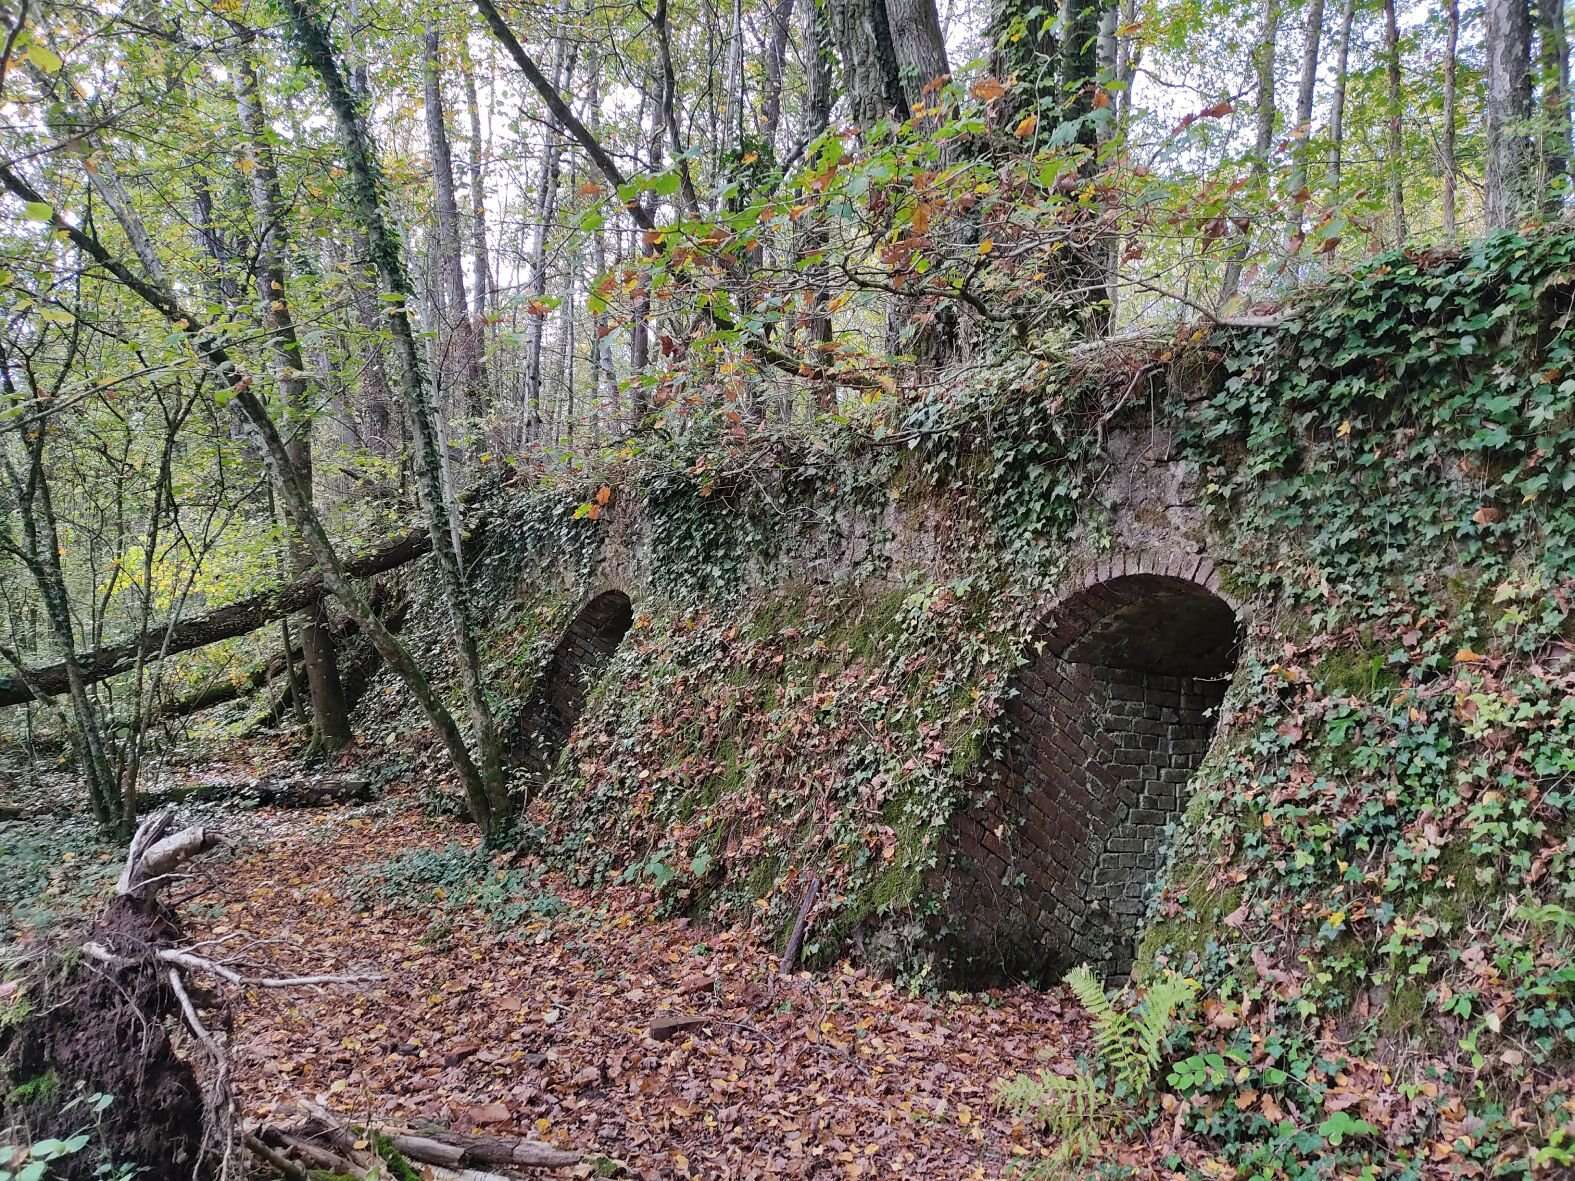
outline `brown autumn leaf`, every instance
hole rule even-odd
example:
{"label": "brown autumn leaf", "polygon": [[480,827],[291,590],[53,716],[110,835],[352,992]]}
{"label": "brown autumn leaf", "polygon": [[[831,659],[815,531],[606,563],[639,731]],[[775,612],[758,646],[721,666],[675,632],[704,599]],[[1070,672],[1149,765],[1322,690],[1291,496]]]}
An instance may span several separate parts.
{"label": "brown autumn leaf", "polygon": [[975,80],[970,87],[970,93],[974,99],[983,102],[989,102],[994,101],[1004,96],[1006,92],[1005,86],[998,80],[993,77],[987,76]]}

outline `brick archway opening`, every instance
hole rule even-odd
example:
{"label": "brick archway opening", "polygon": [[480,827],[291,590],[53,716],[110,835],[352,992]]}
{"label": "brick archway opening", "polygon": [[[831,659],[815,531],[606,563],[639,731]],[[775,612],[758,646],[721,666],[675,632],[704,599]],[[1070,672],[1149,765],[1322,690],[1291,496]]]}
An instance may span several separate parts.
{"label": "brick archway opening", "polygon": [[549,771],[571,735],[593,686],[601,678],[633,621],[632,602],[623,591],[609,590],[596,596],[580,610],[553,652],[523,712],[520,731],[514,752],[516,762],[536,775]]}
{"label": "brick archway opening", "polygon": [[957,889],[958,966],[967,976],[1051,979],[1083,961],[1112,978],[1128,974],[1147,899],[1163,865],[1169,828],[1186,806],[1189,781],[1208,749],[1239,645],[1235,610],[1207,584],[1169,574],[1131,573],[1095,581],[1060,602],[1043,623],[1005,711],[1005,744],[977,804],[960,818],[954,837],[953,884]]}

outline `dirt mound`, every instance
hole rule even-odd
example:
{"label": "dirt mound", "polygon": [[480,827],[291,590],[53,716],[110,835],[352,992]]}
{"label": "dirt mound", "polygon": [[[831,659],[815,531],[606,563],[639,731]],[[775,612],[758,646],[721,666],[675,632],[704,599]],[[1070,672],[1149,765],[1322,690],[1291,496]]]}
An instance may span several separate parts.
{"label": "dirt mound", "polygon": [[[164,1019],[180,1011],[164,967],[153,957],[158,947],[175,944],[180,934],[169,912],[156,904],[122,895],[113,900],[92,929],[91,938],[130,962],[114,967],[84,959],[52,986],[46,999],[0,1045],[0,1051],[13,1085],[53,1077],[57,1085],[11,1089],[0,1108],[4,1123],[26,1129],[34,1138],[65,1137],[93,1128],[89,1149],[56,1164],[56,1176],[89,1179],[100,1159],[137,1167],[143,1181],[202,1181],[215,1175],[206,1153],[206,1108],[200,1083],[190,1065],[177,1054]],[[114,1097],[96,1120],[80,1105],[61,1110],[78,1089]]]}

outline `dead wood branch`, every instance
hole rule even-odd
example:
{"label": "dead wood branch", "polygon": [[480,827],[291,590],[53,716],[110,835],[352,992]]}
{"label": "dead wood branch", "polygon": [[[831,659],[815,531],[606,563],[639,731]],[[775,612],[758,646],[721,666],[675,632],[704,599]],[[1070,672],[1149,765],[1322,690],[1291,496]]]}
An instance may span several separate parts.
{"label": "dead wood branch", "polygon": [[779,963],[778,973],[785,976],[794,970],[800,956],[809,918],[820,889],[820,879],[817,875],[812,877],[801,903],[790,938]]}
{"label": "dead wood branch", "polygon": [[[557,1169],[579,1164],[583,1154],[564,1150],[537,1141],[440,1129],[413,1129],[390,1126],[354,1127],[316,1103],[302,1099],[299,1103],[307,1118],[295,1126],[264,1125],[255,1131],[258,1139],[287,1157],[292,1155],[307,1168],[323,1168],[313,1160],[330,1150],[343,1160],[357,1157],[355,1145],[375,1135],[412,1162],[433,1167],[435,1174],[468,1181],[507,1181],[508,1174],[494,1170]],[[310,1146],[310,1152],[296,1151],[302,1146]]]}

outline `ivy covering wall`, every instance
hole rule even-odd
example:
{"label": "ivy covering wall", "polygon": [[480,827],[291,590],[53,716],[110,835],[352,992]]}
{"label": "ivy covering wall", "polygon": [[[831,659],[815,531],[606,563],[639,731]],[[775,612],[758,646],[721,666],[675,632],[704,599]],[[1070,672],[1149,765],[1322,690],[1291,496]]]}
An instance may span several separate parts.
{"label": "ivy covering wall", "polygon": [[1192,1048],[1170,1079],[1177,1117],[1216,1144],[1222,1168],[1270,1178],[1526,1171],[1527,1161],[1575,1162],[1561,1131],[1575,1105],[1575,626],[1575,332],[1575,236],[1498,234],[1461,254],[1389,255],[1327,289],[1299,296],[1278,328],[1189,333],[1168,347],[1071,359],[1021,355],[903,409],[858,407],[818,432],[760,441],[700,432],[627,456],[604,476],[507,504],[521,545],[489,560],[521,609],[492,611],[499,695],[520,698],[597,571],[607,537],[645,556],[628,574],[636,617],[532,816],[534,847],[587,879],[647,878],[673,907],[784,937],[811,876],[823,887],[806,952],[822,960],[851,949],[887,963],[917,985],[945,971],[934,952],[949,920],[942,837],[1003,741],[1002,704],[1040,607],[1074,560],[1108,547],[1114,524],[1099,510],[1107,439],[1124,425],[1174,431],[1178,453],[1194,466],[1210,547],[1253,622],[1219,730],[1150,908],[1138,975],[1172,965],[1202,980],[1207,997]]}

